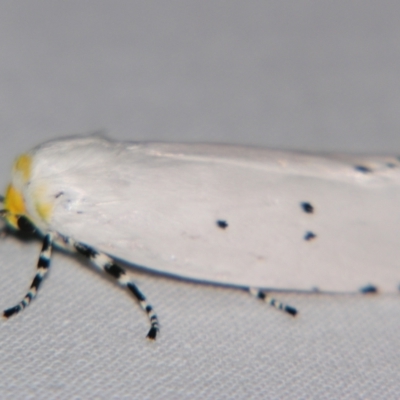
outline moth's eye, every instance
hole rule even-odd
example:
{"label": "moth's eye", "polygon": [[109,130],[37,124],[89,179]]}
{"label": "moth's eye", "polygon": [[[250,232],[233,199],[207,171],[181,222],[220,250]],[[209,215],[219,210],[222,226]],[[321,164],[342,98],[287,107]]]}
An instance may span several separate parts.
{"label": "moth's eye", "polygon": [[27,217],[23,216],[18,216],[17,219],[17,224],[19,229],[24,233],[34,233],[36,230],[35,226],[32,223]]}

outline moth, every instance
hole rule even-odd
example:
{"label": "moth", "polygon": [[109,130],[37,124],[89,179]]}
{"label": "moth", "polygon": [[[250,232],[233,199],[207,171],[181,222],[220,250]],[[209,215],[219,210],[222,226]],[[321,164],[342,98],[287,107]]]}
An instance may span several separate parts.
{"label": "moth", "polygon": [[397,292],[399,288],[400,268],[400,158],[385,156],[358,156],[288,152],[240,146],[197,144],[116,142],[99,136],[92,135],[49,141],[18,157],[13,166],[11,182],[5,193],[1,215],[12,229],[38,234],[44,239],[35,277],[24,299],[17,305],[3,312],[7,318],[21,311],[32,301],[49,269],[53,246],[79,253],[91,260],[95,266],[113,277],[130,291],[147,314],[150,322],[148,338],[155,339],[159,330],[158,316],[141,291],[115,259],[121,259],[133,264],[166,274],[198,281],[248,288],[254,295],[294,316],[297,310],[272,298],[269,293],[272,289],[283,290],[335,292]]}

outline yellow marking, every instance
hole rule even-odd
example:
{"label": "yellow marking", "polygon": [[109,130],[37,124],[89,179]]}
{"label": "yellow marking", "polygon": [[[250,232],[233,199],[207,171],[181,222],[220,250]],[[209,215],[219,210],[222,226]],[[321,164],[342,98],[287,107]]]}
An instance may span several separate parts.
{"label": "yellow marking", "polygon": [[19,156],[15,162],[14,167],[15,171],[21,173],[22,177],[25,184],[30,178],[31,172],[32,159],[30,155],[26,154],[21,154],[23,155]]}
{"label": "yellow marking", "polygon": [[53,205],[49,203],[42,203],[38,202],[35,204],[36,210],[41,218],[45,221],[48,222],[50,219],[53,209]]}
{"label": "yellow marking", "polygon": [[18,229],[17,219],[16,215],[22,215],[26,213],[26,210],[24,200],[22,194],[11,185],[9,185],[6,192],[4,203],[4,207],[8,212],[5,217],[8,223],[15,228]]}
{"label": "yellow marking", "polygon": [[42,185],[35,188],[33,195],[33,198],[36,210],[39,215],[44,221],[49,222],[53,209],[53,204],[47,201],[45,201],[47,192],[46,185]]}

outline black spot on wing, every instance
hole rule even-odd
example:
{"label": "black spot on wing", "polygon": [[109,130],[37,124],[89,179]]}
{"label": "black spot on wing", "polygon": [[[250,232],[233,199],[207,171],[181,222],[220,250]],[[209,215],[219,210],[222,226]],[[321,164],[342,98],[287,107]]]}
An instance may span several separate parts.
{"label": "black spot on wing", "polygon": [[310,231],[307,231],[304,236],[304,240],[309,241],[310,241],[316,238],[317,236],[316,234]]}
{"label": "black spot on wing", "polygon": [[395,163],[389,162],[385,164],[387,165],[386,166],[389,168],[393,168],[392,169],[397,167],[397,165]]}
{"label": "black spot on wing", "polygon": [[378,292],[378,288],[375,286],[370,284],[365,286],[359,289],[362,294],[373,294]]}
{"label": "black spot on wing", "polygon": [[314,208],[312,204],[308,202],[301,202],[300,205],[305,213],[312,213],[314,212]]}
{"label": "black spot on wing", "polygon": [[223,220],[217,220],[216,222],[217,226],[221,228],[221,229],[225,229],[229,226],[228,225],[227,221]]}
{"label": "black spot on wing", "polygon": [[372,170],[372,169],[366,166],[362,165],[355,165],[354,168],[356,171],[366,174],[374,172]]}
{"label": "black spot on wing", "polygon": [[64,194],[65,193],[61,191],[59,192],[53,197],[58,198]]}

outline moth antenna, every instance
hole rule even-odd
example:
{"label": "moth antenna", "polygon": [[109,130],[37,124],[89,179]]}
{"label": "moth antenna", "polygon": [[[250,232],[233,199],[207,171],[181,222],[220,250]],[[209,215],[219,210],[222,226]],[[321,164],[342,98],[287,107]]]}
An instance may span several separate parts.
{"label": "moth antenna", "polygon": [[273,307],[277,309],[285,312],[293,316],[296,316],[298,312],[297,309],[289,305],[283,303],[277,300],[271,296],[266,292],[256,288],[249,288],[249,290],[250,294],[259,299],[264,301]]}
{"label": "moth antenna", "polygon": [[48,233],[43,240],[42,249],[40,253],[37,265],[37,272],[34,277],[29,290],[21,302],[13,307],[6,309],[3,313],[3,317],[8,318],[18,313],[28,306],[31,302],[36,296],[40,286],[43,280],[48,273],[50,265],[52,246],[53,237],[52,233]]}
{"label": "moth antenna", "polygon": [[79,242],[75,242],[72,238],[63,237],[59,238],[63,241],[62,245],[67,245],[71,247],[76,251],[86,257],[100,270],[105,272],[114,278],[122,286],[127,288],[132,293],[139,303],[142,309],[146,312],[150,322],[150,329],[147,335],[147,338],[154,341],[159,331],[159,323],[158,318],[152,306],[147,301],[145,296],[127,274],[125,270],[114,262],[109,256],[91,247]]}

